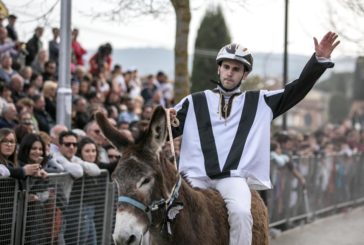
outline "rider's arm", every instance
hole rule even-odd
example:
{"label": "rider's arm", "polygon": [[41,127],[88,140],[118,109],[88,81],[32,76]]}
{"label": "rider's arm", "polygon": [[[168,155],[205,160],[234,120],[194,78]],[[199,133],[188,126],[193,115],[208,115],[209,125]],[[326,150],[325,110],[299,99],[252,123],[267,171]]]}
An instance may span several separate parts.
{"label": "rider's arm", "polygon": [[333,67],[333,62],[319,62],[314,54],[308,62],[301,73],[299,78],[288,84],[283,89],[279,90],[266,92],[265,96],[264,94],[265,101],[271,109],[273,113],[273,119],[277,117],[287,111],[303,99],[306,95],[312,88],[316,82],[326,69]]}

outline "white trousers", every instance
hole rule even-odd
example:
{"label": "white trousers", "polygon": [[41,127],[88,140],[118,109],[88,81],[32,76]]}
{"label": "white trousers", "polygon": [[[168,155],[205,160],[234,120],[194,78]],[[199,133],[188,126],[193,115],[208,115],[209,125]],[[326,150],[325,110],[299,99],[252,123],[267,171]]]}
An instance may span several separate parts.
{"label": "white trousers", "polygon": [[229,177],[226,178],[214,180],[202,178],[189,178],[190,181],[193,187],[197,187],[205,189],[208,188],[213,188],[219,191],[223,198],[226,204],[228,212],[230,229],[230,240],[229,245],[251,245],[252,241],[252,231],[253,221],[251,213],[251,193],[245,178],[237,177]]}

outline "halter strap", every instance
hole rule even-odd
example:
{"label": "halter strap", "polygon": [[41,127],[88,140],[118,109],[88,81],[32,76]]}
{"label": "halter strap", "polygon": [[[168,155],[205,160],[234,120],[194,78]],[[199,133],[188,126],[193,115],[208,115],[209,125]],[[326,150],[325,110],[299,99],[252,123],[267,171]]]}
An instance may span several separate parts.
{"label": "halter strap", "polygon": [[127,196],[119,196],[118,198],[118,202],[121,203],[126,203],[131,205],[139,209],[145,213],[147,214],[149,221],[151,221],[151,213],[149,207],[148,207],[142,203],[138,201],[137,200]]}
{"label": "halter strap", "polygon": [[147,206],[141,202],[140,201],[128,196],[119,196],[118,199],[118,203],[124,203],[128,204],[137,208],[147,215],[149,222],[149,224],[152,224],[152,212],[158,210],[163,206],[166,209],[173,204],[176,199],[178,198],[181,185],[182,181],[182,178],[179,174],[179,177],[175,185],[174,185],[170,195],[167,200],[166,200],[162,198],[162,199],[158,201],[154,201],[148,206]]}

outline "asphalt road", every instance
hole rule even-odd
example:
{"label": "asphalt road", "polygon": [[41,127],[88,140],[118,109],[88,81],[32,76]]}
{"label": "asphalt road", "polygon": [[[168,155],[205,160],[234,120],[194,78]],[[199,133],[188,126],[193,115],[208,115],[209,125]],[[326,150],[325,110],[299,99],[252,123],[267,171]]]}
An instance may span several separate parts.
{"label": "asphalt road", "polygon": [[364,207],[362,207],[353,209],[341,214],[318,220],[306,225],[282,232],[277,238],[271,240],[270,245],[364,245]]}

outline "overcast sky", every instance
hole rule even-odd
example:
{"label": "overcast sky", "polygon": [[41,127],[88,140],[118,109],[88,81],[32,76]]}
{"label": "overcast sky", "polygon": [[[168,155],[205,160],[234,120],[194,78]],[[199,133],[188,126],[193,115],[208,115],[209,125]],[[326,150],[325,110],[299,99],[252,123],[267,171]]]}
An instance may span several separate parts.
{"label": "overcast sky", "polygon": [[[150,17],[132,18],[125,22],[106,22],[84,16],[93,9],[102,9],[106,7],[107,3],[116,0],[72,0],[72,26],[80,29],[80,41],[87,49],[96,49],[101,43],[110,42],[116,48],[143,47],[161,47],[173,49],[175,38],[175,19],[172,7],[170,7],[170,14],[166,14],[160,19],[154,19]],[[251,0],[246,8],[239,8],[234,5],[223,5],[224,15],[233,40],[247,47],[253,52],[269,52],[278,53],[283,52],[284,10],[284,0]],[[309,55],[313,52],[313,36],[320,38],[330,29],[328,0],[290,0],[289,9],[289,52],[293,53]],[[38,13],[43,13],[58,0],[3,0],[11,13],[15,13],[18,17],[17,29],[22,40],[30,39],[35,26],[44,22],[34,20]],[[206,10],[212,4],[225,3],[229,0],[191,0],[192,12],[192,19],[190,29],[189,51],[193,52],[194,43],[199,25]],[[353,45],[343,42],[333,56],[355,55]],[[60,12],[58,3],[50,18],[49,26],[59,26]],[[50,37],[50,28],[47,28],[43,41],[47,42]],[[343,13],[341,9],[334,10]],[[364,22],[358,25],[364,26]]]}

